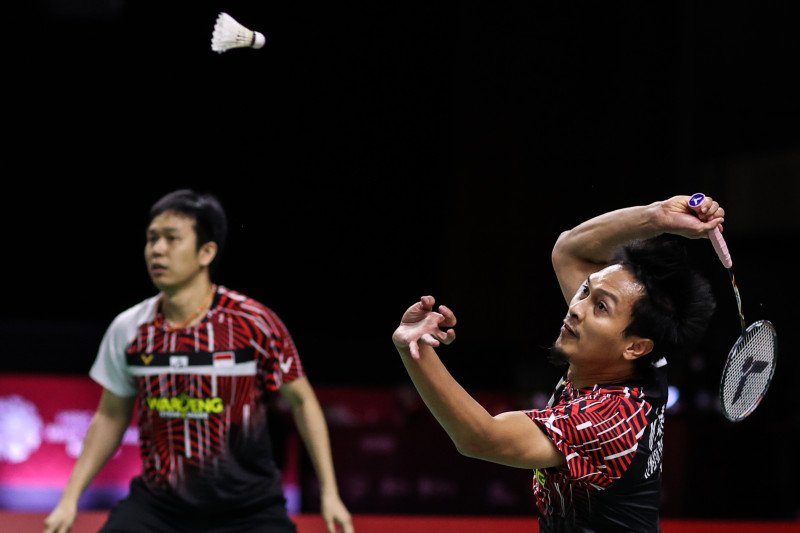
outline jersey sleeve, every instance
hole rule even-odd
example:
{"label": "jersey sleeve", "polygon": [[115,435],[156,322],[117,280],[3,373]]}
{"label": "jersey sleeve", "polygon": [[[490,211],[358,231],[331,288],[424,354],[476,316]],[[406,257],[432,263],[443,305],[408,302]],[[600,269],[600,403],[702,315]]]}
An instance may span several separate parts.
{"label": "jersey sleeve", "polygon": [[584,482],[599,489],[606,488],[622,476],[630,465],[647,426],[646,416],[650,409],[648,402],[615,396],[588,399],[584,398],[545,409],[528,411],[528,415],[548,436],[565,456],[570,478],[574,481]]}
{"label": "jersey sleeve", "polygon": [[106,331],[99,347],[97,355],[89,374],[92,379],[116,395],[123,397],[130,397],[137,395],[137,390],[133,376],[128,371],[126,357],[126,348],[132,337],[129,334],[122,314],[112,322]]}
{"label": "jersey sleeve", "polygon": [[138,391],[134,377],[129,371],[127,360],[127,348],[135,338],[140,325],[152,319],[157,302],[159,297],[152,297],[121,313],[114,319],[106,331],[100,345],[94,362],[89,374],[92,379],[116,395],[123,397],[131,397],[136,395]]}
{"label": "jersey sleeve", "polygon": [[261,346],[269,359],[266,366],[267,372],[267,382],[269,390],[277,390],[284,384],[305,376],[304,369],[297,348],[291,335],[284,323],[274,311],[265,308],[264,318],[271,334],[264,338],[265,345]]}

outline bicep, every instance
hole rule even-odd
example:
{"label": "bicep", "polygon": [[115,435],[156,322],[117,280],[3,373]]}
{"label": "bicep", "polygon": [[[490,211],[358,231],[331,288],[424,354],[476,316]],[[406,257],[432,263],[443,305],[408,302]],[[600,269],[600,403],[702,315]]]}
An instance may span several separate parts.
{"label": "bicep", "polygon": [[133,413],[136,397],[132,396],[128,397],[120,396],[107,389],[104,389],[98,406],[97,413],[102,416],[108,419],[118,421],[126,425],[129,423]]}
{"label": "bicep", "polygon": [[552,441],[530,417],[522,411],[513,411],[499,414],[493,417],[492,428],[487,444],[480,454],[481,459],[520,468],[542,468],[556,466],[563,464],[565,460],[563,455],[556,447]]}
{"label": "bicep", "polygon": [[90,456],[103,457],[103,461],[107,460],[107,456],[117,447],[129,426],[133,414],[136,396],[129,397],[119,396],[105,388],[97,409],[87,432],[84,445],[84,453]]}
{"label": "bicep", "polygon": [[286,383],[285,383],[279,388],[279,392],[284,399],[293,407],[299,406],[308,401],[316,398],[315,394],[307,378],[305,377],[301,377]]}

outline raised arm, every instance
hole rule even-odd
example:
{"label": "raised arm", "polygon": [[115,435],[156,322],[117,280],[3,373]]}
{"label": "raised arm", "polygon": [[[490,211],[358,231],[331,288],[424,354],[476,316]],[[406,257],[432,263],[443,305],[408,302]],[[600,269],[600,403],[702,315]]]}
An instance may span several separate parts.
{"label": "raised arm", "polygon": [[83,443],[82,451],[74,467],[70,478],[58,504],[44,521],[44,533],[68,533],[76,518],[78,502],[80,496],[117,449],[130,423],[134,407],[135,397],[120,397],[104,388],[98,408],[92,420]]}
{"label": "raised arm", "polygon": [[467,456],[506,465],[523,468],[547,467],[563,464],[564,458],[551,441],[523,411],[503,413],[493,416],[488,412],[460,386],[444,366],[433,348],[443,343],[448,344],[454,340],[455,315],[446,306],[439,306],[437,313],[433,308],[435,301],[432,296],[425,296],[406,311],[392,337],[395,346],[409,374],[421,397],[433,415],[448,434],[460,453]]}
{"label": "raised arm", "polygon": [[718,226],[724,221],[724,211],[713,198],[707,197],[696,213],[688,204],[690,196],[678,195],[669,199],[645,205],[624,208],[605,213],[588,220],[571,229],[561,233],[554,246],[551,256],[554,269],[565,300],[569,302],[577,290],[590,274],[599,270],[608,264],[618,247],[632,240],[645,239],[665,233],[670,233],[690,238],[706,238],[709,231]]}

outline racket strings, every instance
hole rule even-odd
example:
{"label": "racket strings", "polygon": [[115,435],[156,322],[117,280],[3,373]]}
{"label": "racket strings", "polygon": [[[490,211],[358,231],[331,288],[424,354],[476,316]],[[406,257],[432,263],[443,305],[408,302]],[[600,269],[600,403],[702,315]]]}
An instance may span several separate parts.
{"label": "racket strings", "polygon": [[754,410],[765,394],[773,374],[777,347],[775,330],[768,321],[760,321],[748,328],[735,345],[728,360],[722,382],[720,394],[724,410],[730,419],[741,419]]}

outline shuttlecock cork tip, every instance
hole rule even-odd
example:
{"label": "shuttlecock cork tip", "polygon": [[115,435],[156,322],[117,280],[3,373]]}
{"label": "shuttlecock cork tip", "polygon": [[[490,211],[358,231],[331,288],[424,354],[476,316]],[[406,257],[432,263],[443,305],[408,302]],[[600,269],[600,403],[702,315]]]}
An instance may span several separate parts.
{"label": "shuttlecock cork tip", "polygon": [[252,45],[252,48],[257,49],[259,49],[263,47],[266,41],[265,36],[261,33],[255,30],[254,35],[254,41]]}

